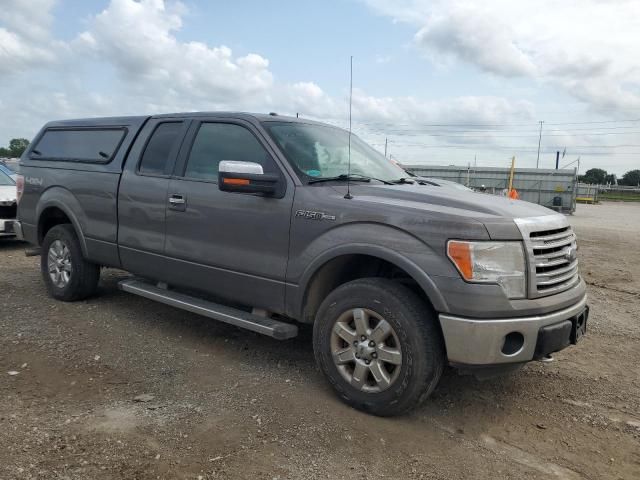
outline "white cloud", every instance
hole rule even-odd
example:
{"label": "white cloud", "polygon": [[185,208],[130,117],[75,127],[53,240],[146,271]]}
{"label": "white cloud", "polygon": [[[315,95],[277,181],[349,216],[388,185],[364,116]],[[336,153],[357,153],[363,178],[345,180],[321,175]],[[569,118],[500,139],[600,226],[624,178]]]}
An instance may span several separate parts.
{"label": "white cloud", "polygon": [[[64,116],[139,113],[176,110],[241,109],[271,110],[337,120],[346,118],[347,108],[346,98],[333,98],[314,82],[275,83],[268,59],[254,52],[237,58],[227,46],[210,46],[201,42],[181,42],[175,35],[183,26],[184,6],[180,3],[168,3],[161,0],[111,0],[105,9],[88,20],[86,29],[61,50],[69,51],[65,66],[60,66],[57,73],[66,83],[30,96],[30,102],[38,105],[33,111],[53,111],[56,117]],[[411,97],[373,97],[357,89],[354,96],[354,118],[361,121],[418,122],[435,120],[494,121],[505,116],[530,115],[530,105],[493,97],[462,97],[427,103]],[[107,92],[87,92],[82,80],[83,69],[91,62],[112,70],[118,83]],[[37,16],[41,28],[36,29],[29,48],[44,48],[50,39],[51,0],[38,0],[40,10]],[[4,16],[12,21],[7,23],[15,28],[7,34],[18,36],[27,18],[33,11],[24,7],[24,3],[14,1],[13,10]],[[16,62],[30,51],[25,45],[19,45],[7,54]],[[41,97],[48,95],[52,98],[49,108]],[[71,71],[73,79],[65,79],[65,71]]]}
{"label": "white cloud", "polygon": [[476,64],[484,70],[506,76],[527,75],[536,75],[536,66],[518,44],[512,40],[513,36],[512,28],[508,25],[496,25],[485,19],[478,17],[474,7],[464,6],[454,6],[449,12],[448,16],[433,16],[428,19],[426,24],[415,34],[415,40],[417,44],[427,49],[436,56],[450,55]]}
{"label": "white cloud", "polygon": [[161,0],[143,0],[136,2],[129,0],[112,0],[107,8],[92,19],[89,30],[82,33],[74,43],[76,50],[90,52],[97,58],[114,66],[122,77],[132,86],[138,86],[144,91],[170,88],[177,95],[186,95],[191,98],[205,98],[212,102],[242,100],[246,101],[247,97],[263,95],[274,83],[268,60],[254,53],[235,59],[231,50],[225,46],[212,47],[200,42],[180,42],[173,34],[182,27],[184,8],[181,4],[173,4],[169,7]]}
{"label": "white cloud", "polygon": [[398,123],[402,125],[440,122],[449,124],[454,123],[490,124],[502,121],[505,118],[525,120],[531,120],[533,107],[531,103],[524,101],[511,101],[504,98],[487,96],[469,96],[449,98],[435,101],[426,101],[411,97],[375,97],[367,95],[363,92],[356,90],[353,97],[354,113],[355,117],[365,122],[369,120],[379,122]]}
{"label": "white cloud", "polygon": [[0,22],[23,38],[35,41],[41,41],[49,38],[49,28],[53,20],[51,10],[55,3],[55,0],[4,0],[0,14]]}
{"label": "white cloud", "polygon": [[589,103],[594,110],[622,113],[640,109],[640,65],[637,60],[640,49],[640,37],[639,32],[640,2],[633,0],[620,0],[605,2],[598,0],[576,0],[560,2],[549,0],[526,1],[496,0],[473,2],[465,0],[369,0],[366,2],[379,12],[398,21],[410,23],[416,27],[415,44],[433,60],[438,62],[456,60],[474,65],[485,72],[506,77],[522,76],[554,85],[581,100]]}
{"label": "white cloud", "polygon": [[[259,51],[238,56],[227,46],[180,40],[186,8],[180,3],[157,0],[110,0],[103,10],[84,20],[86,27],[68,43],[55,38],[51,31],[54,0],[5,0],[0,15],[0,75],[4,74],[0,98],[0,107],[11,114],[12,122],[0,122],[0,144],[15,136],[32,136],[45,121],[62,118],[203,110],[275,111],[320,119],[343,126],[347,125],[348,93],[330,94],[310,78],[277,80],[270,63]],[[533,19],[532,27],[523,21],[513,21],[515,8],[504,2],[505,13],[497,10],[498,3],[476,5],[454,0],[448,9],[443,2],[370,0],[381,13],[415,26],[415,44],[436,62],[465,61],[499,78],[527,77],[568,90],[577,98],[600,108],[621,111],[637,103],[637,66],[628,60],[630,48],[623,40],[626,22],[614,36],[620,45],[615,56],[608,52],[612,39],[588,52],[567,40],[576,31],[572,25],[561,43],[542,26],[542,17]],[[403,136],[392,139],[395,155],[424,159],[427,151],[418,144],[472,147],[479,144],[502,155],[504,145],[521,145],[531,140],[499,138],[481,125],[536,122],[535,105],[520,99],[473,94],[477,91],[471,82],[466,94],[432,99],[401,95],[375,96],[356,86],[353,98],[354,127],[365,139],[379,142],[399,131]],[[481,139],[475,134],[428,135],[423,124],[474,124],[484,131]],[[567,145],[585,140],[569,135],[552,139]],[[373,56],[370,62],[385,63],[389,58]],[[400,151],[400,142],[416,144]],[[446,156],[447,164],[462,155]],[[625,40],[635,46],[634,34]],[[598,138],[605,145],[606,137]]]}
{"label": "white cloud", "polygon": [[57,60],[56,49],[63,47],[60,42],[51,42],[49,35],[49,29],[52,22],[52,17],[50,11],[53,5],[54,0],[32,0],[28,1],[14,0],[5,0],[0,10],[0,75],[5,74],[17,73],[33,66],[45,66]]}

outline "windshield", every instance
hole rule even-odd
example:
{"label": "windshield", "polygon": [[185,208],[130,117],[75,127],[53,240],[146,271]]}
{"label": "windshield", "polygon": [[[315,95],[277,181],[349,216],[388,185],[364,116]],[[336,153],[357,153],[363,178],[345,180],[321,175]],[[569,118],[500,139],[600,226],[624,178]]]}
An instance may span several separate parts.
{"label": "windshield", "polygon": [[1,169],[0,172],[0,186],[15,185],[15,183],[13,179],[2,171]]}
{"label": "windshield", "polygon": [[[265,122],[265,126],[289,161],[305,180],[337,177],[349,173],[348,161],[349,157],[349,132],[334,127],[321,125],[287,122]],[[403,169],[394,164],[354,135],[351,134],[351,164],[350,171],[351,175],[364,176],[385,181],[395,181],[409,176]]]}

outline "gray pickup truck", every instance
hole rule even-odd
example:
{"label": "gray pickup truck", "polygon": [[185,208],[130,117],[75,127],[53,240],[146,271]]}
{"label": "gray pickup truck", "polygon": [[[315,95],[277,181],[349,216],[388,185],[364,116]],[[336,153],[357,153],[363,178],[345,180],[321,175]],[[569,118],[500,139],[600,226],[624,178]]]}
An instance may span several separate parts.
{"label": "gray pickup truck", "polygon": [[379,415],[397,415],[412,409],[434,390],[446,364],[479,376],[507,372],[576,343],[585,332],[588,313],[585,284],[578,272],[575,235],[564,216],[530,203],[434,185],[412,176],[348,132],[322,123],[282,116],[218,112],[90,119],[50,122],[43,127],[20,160],[17,234],[39,248],[43,278],[50,295],[62,301],[75,301],[96,293],[101,267],[122,268],[133,275],[118,284],[125,291],[280,339],[295,337],[299,323],[313,324],[313,348],[318,365],[339,396],[351,406]]}

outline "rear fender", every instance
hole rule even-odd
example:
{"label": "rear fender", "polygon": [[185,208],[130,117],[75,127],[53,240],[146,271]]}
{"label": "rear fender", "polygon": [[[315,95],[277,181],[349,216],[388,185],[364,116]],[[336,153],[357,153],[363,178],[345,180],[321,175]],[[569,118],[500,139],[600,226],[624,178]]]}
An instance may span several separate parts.
{"label": "rear fender", "polygon": [[83,255],[87,257],[87,249],[85,237],[83,232],[86,230],[86,217],[80,203],[72,193],[65,188],[57,186],[48,189],[43,192],[36,207],[36,214],[38,229],[38,241],[41,242],[41,234],[40,229],[41,217],[45,210],[52,207],[60,209],[69,219],[74,228],[82,249]]}

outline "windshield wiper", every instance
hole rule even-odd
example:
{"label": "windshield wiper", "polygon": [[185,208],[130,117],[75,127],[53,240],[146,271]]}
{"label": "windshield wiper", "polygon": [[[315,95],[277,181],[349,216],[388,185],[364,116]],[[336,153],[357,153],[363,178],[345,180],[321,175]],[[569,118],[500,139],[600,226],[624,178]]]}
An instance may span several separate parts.
{"label": "windshield wiper", "polygon": [[349,176],[345,174],[341,174],[341,175],[330,177],[316,178],[308,180],[308,184],[312,184],[317,183],[333,181],[348,181],[346,180],[361,182],[369,182],[371,179],[368,177],[362,177],[354,175]]}
{"label": "windshield wiper", "polygon": [[414,184],[415,182],[415,180],[409,178],[409,179],[402,177],[402,178],[395,180],[392,181],[393,184]]}
{"label": "windshield wiper", "polygon": [[375,180],[384,184],[389,185],[393,185],[393,182],[377,178],[359,174],[351,174],[352,176],[356,176],[364,179]]}
{"label": "windshield wiper", "polygon": [[378,181],[387,185],[393,185],[393,183],[389,181],[384,180],[377,178],[359,174],[351,174],[350,176],[346,174],[342,174],[334,177],[317,178],[309,180],[308,184],[331,181],[344,181],[369,182],[372,180]]}

